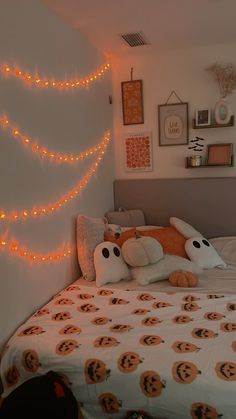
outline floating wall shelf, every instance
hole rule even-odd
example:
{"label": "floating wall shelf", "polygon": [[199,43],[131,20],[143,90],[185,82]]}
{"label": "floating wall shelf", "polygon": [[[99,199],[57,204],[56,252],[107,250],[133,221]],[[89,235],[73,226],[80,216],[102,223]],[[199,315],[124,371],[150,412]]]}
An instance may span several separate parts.
{"label": "floating wall shelf", "polygon": [[217,128],[230,127],[234,126],[234,115],[232,115],[230,120],[229,123],[225,124],[220,124],[214,123],[207,125],[200,126],[196,125],[196,119],[193,119],[193,121],[192,125],[193,129],[200,129],[213,128]]}
{"label": "floating wall shelf", "polygon": [[231,164],[208,164],[202,164],[198,166],[191,166],[189,162],[189,157],[186,157],[186,168],[195,169],[207,168],[224,167],[234,167],[234,156],[232,156],[231,160]]}

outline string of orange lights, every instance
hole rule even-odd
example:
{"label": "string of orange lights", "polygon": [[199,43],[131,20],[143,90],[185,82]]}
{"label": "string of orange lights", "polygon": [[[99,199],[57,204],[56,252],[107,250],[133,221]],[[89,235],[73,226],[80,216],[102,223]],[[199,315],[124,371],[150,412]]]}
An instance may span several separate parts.
{"label": "string of orange lights", "polygon": [[78,88],[89,86],[90,84],[104,76],[104,74],[110,69],[110,64],[107,62],[95,71],[80,79],[70,80],[58,80],[50,79],[37,75],[39,74],[34,74],[27,72],[22,71],[19,67],[12,67],[7,64],[1,65],[1,71],[4,75],[9,76],[15,77],[21,80],[25,83],[32,86],[43,88],[63,89]]}
{"label": "string of orange lights", "polygon": [[17,211],[7,212],[3,210],[0,210],[0,222],[5,220],[12,221],[25,220],[29,218],[35,218],[39,216],[48,215],[59,209],[63,206],[67,204],[76,197],[79,196],[82,191],[88,183],[91,178],[96,172],[101,161],[104,155],[110,139],[107,135],[106,140],[97,154],[92,164],[86,173],[78,183],[70,190],[56,201],[50,204],[43,206],[36,206],[31,209],[24,209],[21,211]]}
{"label": "string of orange lights", "polygon": [[39,146],[35,140],[21,133],[21,131],[12,124],[8,119],[6,115],[2,115],[4,116],[0,116],[0,126],[4,129],[8,129],[13,137],[16,139],[29,150],[33,153],[37,155],[42,159],[48,159],[53,162],[58,163],[74,164],[75,163],[83,160],[99,151],[107,141],[108,136],[109,138],[110,132],[106,132],[101,140],[94,146],[84,151],[77,155],[73,154],[62,154],[58,152],[49,150],[43,146]]}
{"label": "string of orange lights", "polygon": [[11,255],[17,256],[22,258],[30,262],[56,262],[66,257],[71,256],[72,251],[69,246],[64,246],[64,248],[60,248],[55,251],[48,253],[43,254],[34,252],[29,249],[25,246],[19,243],[17,240],[13,239],[7,240],[4,236],[0,236],[0,251],[7,251]]}

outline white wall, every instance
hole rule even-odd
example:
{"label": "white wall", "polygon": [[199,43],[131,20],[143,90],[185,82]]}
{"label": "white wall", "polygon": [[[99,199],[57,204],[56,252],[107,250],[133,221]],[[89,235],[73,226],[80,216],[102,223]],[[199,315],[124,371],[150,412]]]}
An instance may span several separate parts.
{"label": "white wall", "polygon": [[[216,62],[224,64],[232,62],[236,65],[235,50],[236,44],[228,44],[184,50],[170,51],[163,53],[153,53],[150,47],[140,47],[130,48],[129,53],[113,59],[113,75],[114,109],[114,124],[116,167],[116,178],[164,178],[193,177],[236,176],[236,168],[209,168],[185,169],[185,157],[191,154],[187,145],[160,147],[158,143],[158,130],[157,105],[165,103],[172,90],[176,92],[183,102],[189,102],[189,123],[190,127],[189,138],[193,140],[196,135],[205,138],[205,145],[216,143],[231,142],[235,144],[236,127],[192,130],[192,120],[195,116],[195,109],[208,107],[213,109],[219,97],[218,87],[211,74],[204,69]],[[151,130],[153,139],[153,150],[154,170],[150,172],[129,173],[124,170],[124,159],[123,140],[124,134],[145,132]],[[121,94],[121,81],[130,80],[130,70],[132,66],[134,70],[133,79],[143,79],[144,124],[132,125],[123,125]],[[231,105],[233,115],[236,107],[236,92],[226,98]],[[207,146],[205,146],[201,156],[206,157]],[[170,103],[177,101],[176,97],[172,96]],[[236,153],[236,144],[234,148]]]}
{"label": "white wall", "polygon": [[[19,79],[0,77],[0,114],[6,113],[11,121],[29,137],[37,139],[39,144],[56,151],[77,154],[98,142],[112,125],[111,106],[107,98],[111,93],[111,76],[108,72],[104,78],[97,81],[88,88],[66,91],[39,89],[25,85]],[[26,71],[33,73],[37,70],[39,74],[51,78],[60,79],[86,76],[106,62],[106,58],[91,46],[81,34],[68,27],[37,0],[3,0],[1,4],[0,23],[0,50],[1,64],[17,65]],[[62,196],[78,182],[92,162],[92,157],[74,166],[56,165],[50,162],[41,160],[17,143],[8,132],[0,129],[0,184],[1,198],[0,209],[9,211],[49,204]],[[72,257],[56,263],[30,263],[9,253],[3,252],[1,247],[0,256],[0,345],[24,319],[60,289],[77,278],[79,272],[74,248]],[[101,216],[113,206],[113,153],[111,144],[103,161],[94,177],[79,197],[54,214],[40,218],[14,223],[0,222],[0,234],[6,233],[7,241],[12,237],[36,252],[46,253],[58,248],[66,242],[75,247],[75,218],[79,212],[93,216]]]}

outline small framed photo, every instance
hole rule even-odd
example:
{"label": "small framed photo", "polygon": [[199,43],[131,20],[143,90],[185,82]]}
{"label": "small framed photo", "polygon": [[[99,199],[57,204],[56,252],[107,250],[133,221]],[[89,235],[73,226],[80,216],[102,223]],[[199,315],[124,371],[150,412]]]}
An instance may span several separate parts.
{"label": "small framed photo", "polygon": [[123,119],[123,124],[125,125],[140,124],[144,124],[143,103],[143,95],[142,80],[133,80],[121,82],[122,101]]}
{"label": "small framed photo", "polygon": [[125,170],[129,172],[136,172],[153,171],[152,141],[152,137],[150,132],[146,132],[142,133],[128,134],[124,136],[124,150]]}
{"label": "small framed photo", "polygon": [[159,141],[159,146],[167,146],[188,144],[189,140],[188,110],[188,103],[183,102],[179,103],[164,104],[158,105],[158,119]]}
{"label": "small framed photo", "polygon": [[201,109],[197,109],[196,112],[196,126],[207,126],[211,124],[211,109],[209,108],[205,108]]}
{"label": "small framed photo", "polygon": [[222,144],[214,144],[208,145],[207,165],[216,165],[214,166],[223,165],[231,165],[232,163],[233,144],[231,143],[224,143]]}

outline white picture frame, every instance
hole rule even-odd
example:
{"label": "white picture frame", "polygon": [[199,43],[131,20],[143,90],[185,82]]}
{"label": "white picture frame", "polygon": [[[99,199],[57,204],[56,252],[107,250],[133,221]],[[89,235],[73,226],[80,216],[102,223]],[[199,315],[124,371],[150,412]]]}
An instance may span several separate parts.
{"label": "white picture frame", "polygon": [[195,118],[195,122],[196,126],[209,126],[211,123],[211,109],[209,108],[202,108],[196,110]]}
{"label": "white picture frame", "polygon": [[124,152],[124,165],[125,171],[130,172],[144,172],[153,170],[153,155],[152,136],[152,132],[141,132],[139,133],[130,133],[124,134],[123,142]]}

